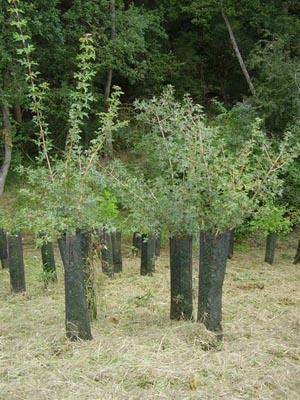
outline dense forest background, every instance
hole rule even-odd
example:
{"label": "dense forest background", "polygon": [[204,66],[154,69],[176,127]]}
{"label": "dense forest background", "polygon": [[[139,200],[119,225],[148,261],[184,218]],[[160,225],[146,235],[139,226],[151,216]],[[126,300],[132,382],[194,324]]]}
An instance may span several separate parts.
{"label": "dense forest background", "polygon": [[[281,138],[284,130],[297,124],[299,112],[299,59],[300,3],[295,0],[271,0],[267,2],[258,0],[226,1],[213,0],[181,1],[172,0],[126,1],[118,0],[78,1],[38,0],[40,1],[21,1],[35,52],[33,58],[39,65],[40,80],[48,82],[51,89],[48,93],[47,104],[48,123],[58,149],[64,146],[67,129],[68,111],[71,100],[70,95],[78,50],[78,39],[87,33],[92,35],[96,49],[96,74],[93,80],[93,91],[96,99],[90,118],[85,122],[84,131],[86,142],[90,139],[94,129],[93,115],[105,108],[112,85],[119,85],[124,92],[122,99],[122,108],[126,117],[130,116],[132,103],[136,98],[149,97],[160,93],[165,85],[173,84],[177,97],[189,92],[195,101],[205,106],[208,112],[214,113],[213,99],[219,100],[229,109],[238,102],[251,103],[264,121],[268,135]],[[22,67],[17,61],[16,45],[8,11],[8,1],[2,1],[0,20],[1,27],[0,38],[1,103],[3,107],[8,106],[15,133],[13,138],[14,150],[12,160],[13,165],[34,159],[36,149],[32,141],[33,131]],[[250,91],[233,48],[224,15],[228,20],[255,89],[255,97]],[[129,128],[116,135],[114,146],[117,150],[125,150],[130,147],[133,135]]]}

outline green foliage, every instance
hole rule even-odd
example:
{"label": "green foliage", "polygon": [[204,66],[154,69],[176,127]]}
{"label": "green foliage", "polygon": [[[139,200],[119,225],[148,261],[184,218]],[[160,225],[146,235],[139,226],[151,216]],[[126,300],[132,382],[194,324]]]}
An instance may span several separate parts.
{"label": "green foliage", "polygon": [[119,216],[119,211],[117,203],[117,200],[109,190],[105,189],[102,193],[99,200],[99,206],[98,211],[99,217],[97,219],[101,221],[103,225],[105,224],[106,226],[115,222]]}
{"label": "green foliage", "polygon": [[250,224],[252,230],[261,232],[265,237],[270,233],[281,233],[285,234],[289,233],[291,229],[291,225],[292,221],[287,215],[287,210],[283,207],[277,206],[271,203],[264,206],[265,207],[260,207],[252,220]]}
{"label": "green foliage", "polygon": [[284,178],[283,197],[283,201],[287,204],[292,215],[293,220],[299,220],[300,200],[299,192],[300,190],[300,178],[299,169],[300,167],[299,163],[299,159],[297,159],[289,166],[288,171]]}
{"label": "green foliage", "polygon": [[49,284],[49,283],[54,282],[57,280],[56,271],[48,271],[42,270],[40,274],[40,279],[38,280],[43,283],[45,288],[47,288]]}
{"label": "green foliage", "polygon": [[69,112],[69,127],[65,150],[60,159],[52,153],[53,147],[45,115],[44,103],[46,84],[42,83],[36,84],[39,73],[34,71],[33,66],[37,71],[37,64],[30,59],[34,49],[30,42],[30,36],[23,33],[23,27],[27,25],[22,18],[16,2],[11,1],[12,5],[13,26],[17,26],[18,32],[15,36],[17,41],[22,43],[22,47],[18,52],[22,64],[27,67],[26,79],[29,84],[29,92],[31,109],[34,114],[34,121],[38,129],[36,142],[39,148],[39,155],[36,168],[29,168],[20,167],[19,171],[27,180],[27,184],[21,191],[20,201],[22,206],[18,208],[18,216],[14,221],[22,220],[22,225],[35,232],[40,230],[57,234],[65,233],[72,234],[78,229],[88,229],[97,228],[107,222],[107,218],[117,218],[117,210],[114,199],[107,191],[102,194],[105,184],[98,171],[97,166],[99,153],[103,150],[108,131],[111,134],[126,123],[118,121],[117,110],[120,103],[119,98],[122,92],[117,87],[109,102],[109,112],[99,114],[99,127],[94,138],[88,148],[83,148],[81,142],[83,121],[87,118],[93,99],[90,89],[94,71],[92,63],[95,58],[95,51],[91,35],[87,34],[80,39],[80,52],[77,57],[78,69],[73,76],[77,86],[71,94],[72,103]]}
{"label": "green foliage", "polygon": [[[168,87],[161,97],[136,103],[139,119],[150,128],[148,139],[152,144],[148,151],[152,153],[154,168],[158,173],[144,181],[142,177],[135,173],[133,178],[127,175],[125,191],[122,200],[130,210],[132,219],[148,220],[153,229],[166,226],[171,235],[182,235],[202,230],[225,231],[241,224],[246,217],[256,213],[260,206],[272,202],[281,189],[282,183],[278,175],[298,153],[299,147],[292,149],[289,144],[289,135],[276,150],[260,128],[260,122],[256,120],[250,124],[250,116],[248,120],[247,129],[241,127],[240,136],[242,140],[238,141],[235,148],[231,149],[232,135],[236,132],[231,128],[238,129],[237,124],[227,125],[226,129],[218,127],[216,123],[209,124],[202,107],[194,103],[189,96],[185,96],[182,102],[175,101],[173,88]],[[128,199],[130,193],[137,193],[142,202],[132,204]],[[223,137],[222,132],[228,133]]]}
{"label": "green foliage", "polygon": [[253,126],[258,116],[256,110],[249,104],[245,103],[237,103],[229,110],[226,109],[223,104],[213,99],[212,105],[214,106],[215,112],[214,118],[210,121],[212,125],[218,127],[219,134],[224,140],[228,149],[233,152],[238,152],[247,140],[249,140],[252,134]]}
{"label": "green foliage", "polygon": [[[134,2],[130,5],[124,1],[87,1],[59,2],[55,0],[28,2],[10,0],[10,15],[5,2],[0,18],[3,25],[0,40],[3,57],[0,63],[1,73],[9,72],[8,86],[2,89],[3,98],[12,106],[18,100],[34,119],[35,143],[39,148],[37,163],[40,170],[23,169],[24,175],[29,174],[30,190],[22,191],[25,219],[47,224],[54,229],[64,229],[69,223],[74,227],[92,223],[94,215],[105,221],[104,208],[113,216],[116,198],[130,211],[127,219],[145,230],[158,230],[164,222],[170,231],[198,230],[199,226],[219,229],[240,223],[246,214],[251,214],[281,191],[282,182],[278,175],[280,168],[287,165],[292,154],[286,143],[275,145],[262,134],[254,109],[245,100],[228,111],[219,103],[216,119],[207,118],[203,110],[186,96],[182,102],[176,101],[174,93],[166,92],[163,97],[140,103],[137,107],[140,118],[136,125],[140,133],[127,139],[131,147],[139,136],[139,146],[134,149],[139,162],[125,171],[119,162],[107,175],[107,164],[98,165],[98,155],[107,154],[107,142],[123,135],[125,123],[118,121],[121,91],[117,88],[111,97],[108,113],[99,113],[101,97],[108,70],[113,69],[113,80],[125,82],[127,100],[137,93],[152,94],[166,81],[176,82],[176,93],[189,92],[194,98],[207,101],[214,97],[223,98],[225,106],[242,97],[246,91],[220,11],[221,2],[213,0],[189,1]],[[251,57],[256,79],[257,100],[260,115],[267,119],[267,128],[283,134],[283,129],[298,117],[297,65],[299,54],[297,17],[299,10],[294,0],[285,5],[278,2],[263,4],[258,0],[224,1],[223,5],[232,25],[245,60],[257,40],[263,38]],[[111,186],[111,182],[119,182],[110,199],[101,200],[101,192]],[[25,85],[29,94],[29,100],[24,100],[24,86],[18,77],[27,68]],[[284,194],[296,203],[292,184],[284,186]],[[297,180],[297,167],[289,167],[291,182]],[[18,50],[21,65],[15,63],[15,43],[22,44]],[[60,154],[57,149],[66,138],[66,148]],[[76,57],[79,37],[82,52]],[[28,133],[24,127],[22,139],[27,141]],[[39,215],[36,219],[30,210],[31,206]],[[62,226],[53,226],[59,218]],[[49,206],[42,203],[47,197]],[[31,158],[35,157],[32,145]],[[138,171],[142,165],[143,175]]]}
{"label": "green foliage", "polygon": [[[97,72],[101,79],[99,83],[103,88],[108,70],[113,69],[113,78],[125,80],[130,85],[143,84],[158,85],[169,73],[172,68],[172,57],[163,50],[162,44],[166,39],[166,35],[162,26],[162,17],[159,10],[147,10],[143,7],[132,4],[128,6],[125,1],[101,0],[97,2],[89,0],[84,2],[84,7],[82,1],[75,1],[62,16],[66,24],[65,35],[68,42],[73,43],[88,30],[95,39],[95,48],[97,56]],[[74,48],[69,50],[74,52]]]}
{"label": "green foliage", "polygon": [[263,116],[266,120],[267,129],[279,136],[281,136],[286,128],[299,116],[299,58],[291,55],[291,45],[286,37],[273,37],[266,34],[265,39],[259,42],[251,55],[251,66],[257,70],[257,77],[255,82],[257,97],[255,100]]}
{"label": "green foliage", "polygon": [[110,165],[105,167],[105,173],[110,183],[110,187],[116,197],[120,202],[122,204],[124,221],[123,220],[122,229],[126,231],[135,231],[142,232],[146,234],[159,232],[160,228],[160,224],[155,213],[158,205],[158,200],[147,182],[139,168],[133,168],[127,166],[119,160],[114,160]]}
{"label": "green foliage", "polygon": [[[221,13],[221,2],[217,0],[185,1],[171,0],[127,2],[123,0],[73,1],[40,0],[19,2],[26,21],[23,34],[31,37],[30,42],[38,50],[31,61],[39,62],[40,82],[47,82],[50,88],[43,103],[55,148],[62,149],[65,143],[71,101],[70,94],[73,90],[73,72],[76,67],[76,57],[79,39],[87,32],[91,33],[94,40],[96,59],[94,66],[96,74],[91,83],[90,92],[95,97],[89,119],[85,119],[82,128],[82,139],[86,145],[93,136],[97,120],[96,113],[103,109],[104,92],[108,71],[112,70],[113,83],[127,89],[123,100],[130,104],[136,96],[151,96],[160,91],[162,85],[170,83],[176,87],[176,92],[180,97],[185,93],[190,93],[193,98],[207,106],[213,98],[218,98],[228,107],[244,98],[248,90],[235,57]],[[292,119],[295,108],[290,106],[295,93],[292,87],[289,95],[288,87],[293,84],[291,72],[296,65],[299,55],[299,6],[295,0],[287,2],[263,2],[256,0],[223,0],[223,5],[233,28],[240,50],[246,62],[259,40],[262,45],[257,45],[250,75],[256,80],[255,84],[259,98],[259,106],[263,117],[268,117],[268,127],[273,123],[270,111],[277,121],[281,117],[285,122],[276,130],[281,134],[281,127]],[[12,38],[14,29],[9,24],[11,17],[8,13],[8,1],[1,3],[1,17],[0,47],[1,51],[0,72],[7,82],[0,90],[10,106],[13,119],[13,104],[20,105],[24,120],[17,130],[18,140],[15,144],[32,159],[36,154],[32,144],[33,128],[30,122],[32,114],[25,94],[27,85],[20,78],[25,68],[17,64],[15,51],[16,43]],[[282,42],[283,56],[278,63],[267,49],[270,42],[277,42],[277,38]]]}

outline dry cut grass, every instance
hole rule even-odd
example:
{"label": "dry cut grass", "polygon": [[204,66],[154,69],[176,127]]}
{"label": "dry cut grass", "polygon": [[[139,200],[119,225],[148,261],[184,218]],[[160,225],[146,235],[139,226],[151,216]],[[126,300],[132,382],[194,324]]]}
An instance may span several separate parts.
{"label": "dry cut grass", "polygon": [[[89,342],[68,342],[64,336],[64,299],[62,266],[58,267],[59,285],[51,284],[46,290],[41,279],[41,263],[38,251],[29,244],[25,246],[27,293],[23,295],[11,295],[9,289],[9,277],[7,271],[0,271],[0,400],[73,400],[77,398],[84,400],[142,400],[146,399],[191,400],[240,400],[296,400],[300,398],[300,350],[299,346],[300,326],[300,268],[292,264],[295,242],[291,247],[289,243],[281,243],[274,266],[263,264],[263,247],[256,246],[235,254],[234,258],[229,262],[224,290],[223,343],[214,347],[214,337],[206,331],[202,325],[195,322],[170,322],[169,317],[169,264],[167,250],[157,261],[157,271],[153,277],[139,277],[139,259],[124,255],[124,272],[113,279],[105,278],[99,271],[98,288],[99,318],[92,326],[94,340]],[[197,261],[195,257],[195,284],[196,288]]]}

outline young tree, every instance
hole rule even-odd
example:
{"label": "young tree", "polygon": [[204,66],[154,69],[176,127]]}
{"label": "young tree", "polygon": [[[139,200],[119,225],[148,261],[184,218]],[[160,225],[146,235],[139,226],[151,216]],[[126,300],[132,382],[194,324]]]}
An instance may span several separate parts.
{"label": "young tree", "polygon": [[286,207],[270,203],[266,206],[260,209],[254,217],[250,223],[252,230],[260,233],[266,238],[266,242],[265,255],[264,261],[269,264],[272,265],[274,261],[276,245],[277,239],[279,234],[285,234],[289,233],[291,229],[292,221],[290,216]]}
{"label": "young tree", "polygon": [[27,69],[26,80],[29,86],[29,95],[31,109],[34,115],[34,122],[37,128],[37,143],[39,150],[38,165],[21,170],[28,179],[27,188],[23,190],[23,194],[29,203],[19,211],[25,216],[28,229],[47,231],[51,235],[55,234],[64,237],[61,241],[65,271],[66,319],[66,334],[71,339],[92,339],[84,287],[84,276],[83,272],[84,264],[81,242],[78,238],[78,231],[88,231],[99,228],[103,223],[103,215],[101,211],[101,193],[103,189],[100,176],[97,169],[98,155],[103,148],[107,132],[111,133],[125,125],[116,120],[120,93],[118,89],[111,95],[109,112],[99,114],[100,126],[88,148],[83,148],[81,144],[81,136],[83,123],[88,114],[93,98],[90,88],[92,79],[95,73],[92,65],[95,58],[95,52],[92,36],[88,32],[80,40],[80,52],[77,57],[78,70],[74,75],[76,86],[71,95],[72,103],[69,111],[68,132],[65,150],[60,158],[55,156],[46,118],[47,110],[44,103],[45,93],[48,89],[48,84],[36,82],[39,75],[36,69],[36,63],[30,58],[34,49],[30,41],[30,35],[24,32],[26,28],[26,20],[22,18],[17,1],[11,1],[11,14],[13,18],[13,24],[18,30],[15,35],[17,40],[21,43],[21,47],[18,51],[21,62]]}
{"label": "young tree", "polygon": [[[221,309],[222,289],[228,253],[229,231],[242,223],[246,217],[254,214],[263,206],[268,204],[278,192],[282,183],[278,176],[279,171],[287,165],[295,155],[288,144],[288,138],[276,149],[260,129],[258,121],[254,120],[236,148],[232,147],[231,142],[226,140],[216,123],[209,124],[201,106],[194,104],[190,97],[186,95],[181,103],[175,100],[173,90],[168,88],[160,98],[153,98],[149,101],[142,101],[137,104],[140,119],[151,129],[148,138],[151,146],[150,150],[155,167],[161,173],[142,183],[136,175],[133,180],[127,179],[127,186],[143,200],[130,209],[133,220],[137,218],[142,219],[147,213],[149,225],[157,230],[164,229],[168,231],[171,238],[182,244],[183,248],[187,248],[187,238],[192,234],[201,234],[198,312],[198,320],[205,323],[208,329],[221,331]],[[171,259],[171,265],[176,265],[171,270],[171,282],[177,282],[180,278],[173,279],[173,275],[181,270]],[[171,304],[179,298],[186,300],[186,294],[176,293],[175,298],[171,298]],[[186,272],[185,279],[190,282],[189,266],[181,265]],[[176,254],[171,240],[171,255]],[[182,283],[180,290],[185,290],[186,285]],[[179,310],[176,315],[183,315]]]}

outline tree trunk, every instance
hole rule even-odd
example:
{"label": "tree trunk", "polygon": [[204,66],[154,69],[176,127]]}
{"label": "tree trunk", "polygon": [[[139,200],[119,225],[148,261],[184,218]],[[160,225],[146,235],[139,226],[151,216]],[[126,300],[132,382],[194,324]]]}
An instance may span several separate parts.
{"label": "tree trunk", "polygon": [[0,257],[3,270],[4,269],[8,269],[8,260],[7,243],[7,237],[6,232],[5,232],[2,230],[0,230]]}
{"label": "tree trunk", "polygon": [[113,260],[113,269],[115,273],[118,273],[122,272],[123,265],[122,262],[121,240],[121,232],[119,231],[115,231],[111,232]]}
{"label": "tree trunk", "polygon": [[233,257],[234,251],[234,229],[233,229],[231,230],[230,231],[229,248],[228,254],[228,258],[231,259]]}
{"label": "tree trunk", "polygon": [[23,249],[22,238],[20,232],[15,234],[8,234],[7,238],[8,252],[8,259],[10,278],[11,293],[16,293],[26,291],[25,276],[24,264],[23,253]]}
{"label": "tree trunk", "polygon": [[105,85],[105,89],[104,93],[106,102],[106,106],[108,109],[108,100],[110,96],[111,87],[112,81],[112,69],[111,67],[108,71],[106,80]]}
{"label": "tree trunk", "polygon": [[264,262],[265,262],[271,265],[273,264],[274,260],[276,245],[277,237],[277,233],[275,232],[267,234],[266,242],[265,257]]}
{"label": "tree trunk", "polygon": [[[108,70],[105,85],[104,91],[105,99],[105,104],[107,111],[109,108],[109,104],[108,100],[110,96],[112,84],[113,69],[112,65]],[[112,42],[115,38],[116,32],[116,28],[115,23],[116,13],[115,0],[110,0],[110,8],[111,28],[110,39]],[[107,152],[109,157],[112,157],[113,153],[113,143],[112,132],[107,132],[106,142],[107,144]]]}
{"label": "tree trunk", "polygon": [[192,286],[192,235],[180,238],[170,238],[170,263],[171,285],[171,297],[170,318],[177,320],[181,319],[190,320],[192,317],[193,309]]}
{"label": "tree trunk", "polygon": [[[115,0],[110,0],[110,5],[109,3],[110,9],[111,31],[110,32],[110,39],[112,42],[115,38],[116,34],[116,13]],[[107,77],[105,85],[105,93],[106,104],[107,104],[108,97],[109,99],[112,83],[112,77],[113,71],[112,67],[110,67],[107,74]]]}
{"label": "tree trunk", "polygon": [[154,253],[155,249],[155,239],[154,235],[144,235],[143,233],[142,237],[141,252],[141,264],[140,271],[141,275],[148,275],[152,276],[155,271]]}
{"label": "tree trunk", "polygon": [[298,264],[300,261],[300,239],[299,239],[296,252],[294,259],[293,264]]}
{"label": "tree trunk", "polygon": [[82,253],[84,264],[83,275],[84,273],[84,280],[85,286],[84,284],[85,293],[89,315],[91,320],[95,320],[97,317],[97,300],[95,288],[94,284],[95,280],[95,276],[93,264],[92,244],[91,233],[80,233]]}
{"label": "tree trunk", "polygon": [[221,233],[201,232],[200,237],[199,287],[198,298],[198,321],[204,323],[208,330],[214,331],[221,334],[222,330],[221,322],[222,318],[222,289],[224,280],[227,261],[230,233],[230,232]]}
{"label": "tree trunk", "polygon": [[248,84],[250,90],[253,96],[255,96],[255,90],[254,86],[250,77],[246,66],[244,62],[238,47],[232,28],[228,19],[222,7],[222,15],[229,33],[229,34],[234,51],[238,60],[244,76]]}
{"label": "tree trunk", "polygon": [[102,269],[103,273],[110,277],[113,277],[114,275],[113,252],[112,249],[112,239],[111,234],[108,230],[103,230],[101,234],[101,251]]}
{"label": "tree trunk", "polygon": [[62,252],[62,258],[64,262],[65,280],[65,313],[66,335],[71,340],[91,340],[92,338],[89,314],[85,295],[84,284],[84,275],[83,271],[84,267],[84,262],[82,252],[80,235],[78,234],[71,236],[66,236],[60,239],[59,241]]}
{"label": "tree trunk", "polygon": [[[50,280],[53,282],[57,282],[56,266],[55,261],[53,245],[53,243],[44,239],[41,246],[41,254],[42,258],[43,270],[45,274],[46,282],[45,280],[46,285]],[[41,239],[45,238],[45,233],[41,232],[40,231],[39,236]]]}
{"label": "tree trunk", "polygon": [[14,107],[14,114],[16,122],[20,125],[22,124],[22,113],[21,106],[19,104],[15,104]]}
{"label": "tree trunk", "polygon": [[2,109],[4,128],[3,133],[5,145],[4,146],[4,160],[2,165],[0,169],[0,196],[3,194],[4,190],[5,183],[9,168],[10,167],[12,151],[11,132],[11,126],[9,118],[9,110],[7,106],[3,104]]}

